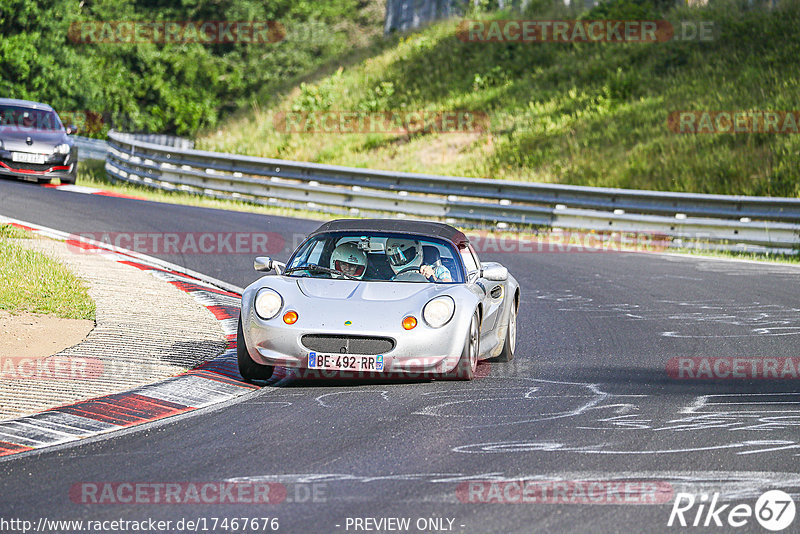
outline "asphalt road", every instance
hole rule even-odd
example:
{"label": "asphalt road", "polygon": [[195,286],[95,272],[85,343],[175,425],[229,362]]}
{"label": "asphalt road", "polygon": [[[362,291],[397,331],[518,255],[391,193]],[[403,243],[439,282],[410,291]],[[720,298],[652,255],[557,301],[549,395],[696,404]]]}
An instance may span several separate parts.
{"label": "asphalt road", "polygon": [[[470,382],[344,383],[294,382],[282,387],[266,387],[231,404],[103,439],[0,462],[0,518],[110,520],[162,519],[174,521],[204,518],[207,529],[223,519],[277,517],[281,532],[354,532],[363,518],[410,518],[410,532],[608,532],[731,531],[731,527],[695,527],[666,527],[678,492],[715,495],[728,506],[750,504],[768,488],[800,496],[800,390],[797,380],[680,380],[669,377],[668,362],[675,357],[800,357],[800,268],[660,255],[622,253],[484,253],[481,259],[502,261],[519,281],[522,291],[516,361],[511,364],[483,364],[484,377]],[[294,239],[317,226],[316,222],[78,194],[0,179],[0,214],[72,232],[276,232],[290,246]],[[159,483],[224,481],[279,482],[287,489],[287,499],[277,504],[78,504],[69,496],[76,483],[125,481]],[[475,503],[459,487],[464,480],[586,481],[642,481],[667,492],[640,496],[666,502],[655,504],[613,501],[614,493],[603,492],[612,503]],[[255,279],[251,255],[201,254],[154,255],[243,287]],[[739,532],[766,532],[753,517]],[[697,504],[684,514],[690,526],[698,510]],[[799,517],[787,531],[798,531]]]}

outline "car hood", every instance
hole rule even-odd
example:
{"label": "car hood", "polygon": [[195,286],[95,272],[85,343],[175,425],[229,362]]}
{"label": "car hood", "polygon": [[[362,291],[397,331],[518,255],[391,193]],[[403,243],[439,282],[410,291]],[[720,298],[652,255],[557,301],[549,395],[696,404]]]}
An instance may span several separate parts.
{"label": "car hood", "polygon": [[368,282],[353,280],[308,278],[297,279],[297,286],[302,293],[309,297],[338,300],[355,299],[366,301],[396,301],[408,299],[420,294],[426,294],[440,290],[445,286],[440,284],[405,282],[380,282],[374,281]]}
{"label": "car hood", "polygon": [[[14,126],[0,126],[0,139],[3,143],[3,149],[11,151],[21,151],[28,152],[49,153],[53,152],[53,148],[58,145],[63,143],[67,143],[71,144],[68,137],[65,132],[61,131],[39,130],[22,128]],[[26,143],[28,138],[33,142],[30,144]]]}
{"label": "car hood", "polygon": [[418,315],[426,303],[437,296],[447,295],[454,299],[456,306],[456,313],[469,316],[479,303],[477,296],[464,284],[437,284],[433,283],[358,281],[341,279],[301,278],[278,275],[266,275],[249,285],[242,293],[242,315],[245,325],[252,321],[261,322],[251,315],[254,299],[260,289],[269,288],[279,293],[283,299],[283,309],[296,311],[302,319],[298,323],[299,330],[347,333],[361,332],[384,333],[401,329],[401,319],[407,315]]}

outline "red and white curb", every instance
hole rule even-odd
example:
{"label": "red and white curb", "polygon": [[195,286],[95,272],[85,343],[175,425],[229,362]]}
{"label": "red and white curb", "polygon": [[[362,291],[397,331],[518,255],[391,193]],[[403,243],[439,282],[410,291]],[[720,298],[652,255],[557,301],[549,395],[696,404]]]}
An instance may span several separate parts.
{"label": "red and white curb", "polygon": [[71,184],[57,185],[46,184],[43,187],[64,191],[85,194],[105,196],[137,200],[146,200],[145,198],[117,193],[113,192],[86,186],[82,186]]}
{"label": "red and white curb", "polygon": [[236,361],[236,332],[240,306],[241,288],[201,275],[161,260],[94,241],[78,240],[66,233],[37,225],[0,216],[0,223],[6,223],[83,248],[92,248],[118,262],[151,272],[157,277],[188,293],[199,303],[207,308],[220,322],[228,342],[228,349],[216,358],[182,374],[157,383],[139,387],[125,392],[103,396],[47,410],[37,414],[0,422],[0,456],[7,456],[79,440],[135,426],[206,407],[233,399],[260,388],[242,381]]}

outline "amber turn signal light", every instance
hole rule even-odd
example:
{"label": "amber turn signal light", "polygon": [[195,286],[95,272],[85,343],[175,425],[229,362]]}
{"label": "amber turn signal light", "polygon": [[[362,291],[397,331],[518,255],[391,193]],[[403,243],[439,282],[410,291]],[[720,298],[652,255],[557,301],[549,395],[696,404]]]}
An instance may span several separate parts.
{"label": "amber turn signal light", "polygon": [[294,324],[298,319],[298,314],[294,311],[287,311],[283,316],[283,321],[287,324]]}
{"label": "amber turn signal light", "polygon": [[403,319],[402,324],[403,328],[407,330],[410,330],[416,327],[417,323],[417,321],[415,317],[411,316],[408,316]]}

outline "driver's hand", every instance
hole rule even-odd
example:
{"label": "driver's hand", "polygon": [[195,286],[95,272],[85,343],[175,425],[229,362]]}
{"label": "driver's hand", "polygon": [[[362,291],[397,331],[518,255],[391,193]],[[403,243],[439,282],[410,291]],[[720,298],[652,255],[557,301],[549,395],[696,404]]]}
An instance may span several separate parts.
{"label": "driver's hand", "polygon": [[432,266],[428,265],[424,265],[420,267],[420,272],[423,276],[428,277],[433,277],[434,275],[434,270]]}

